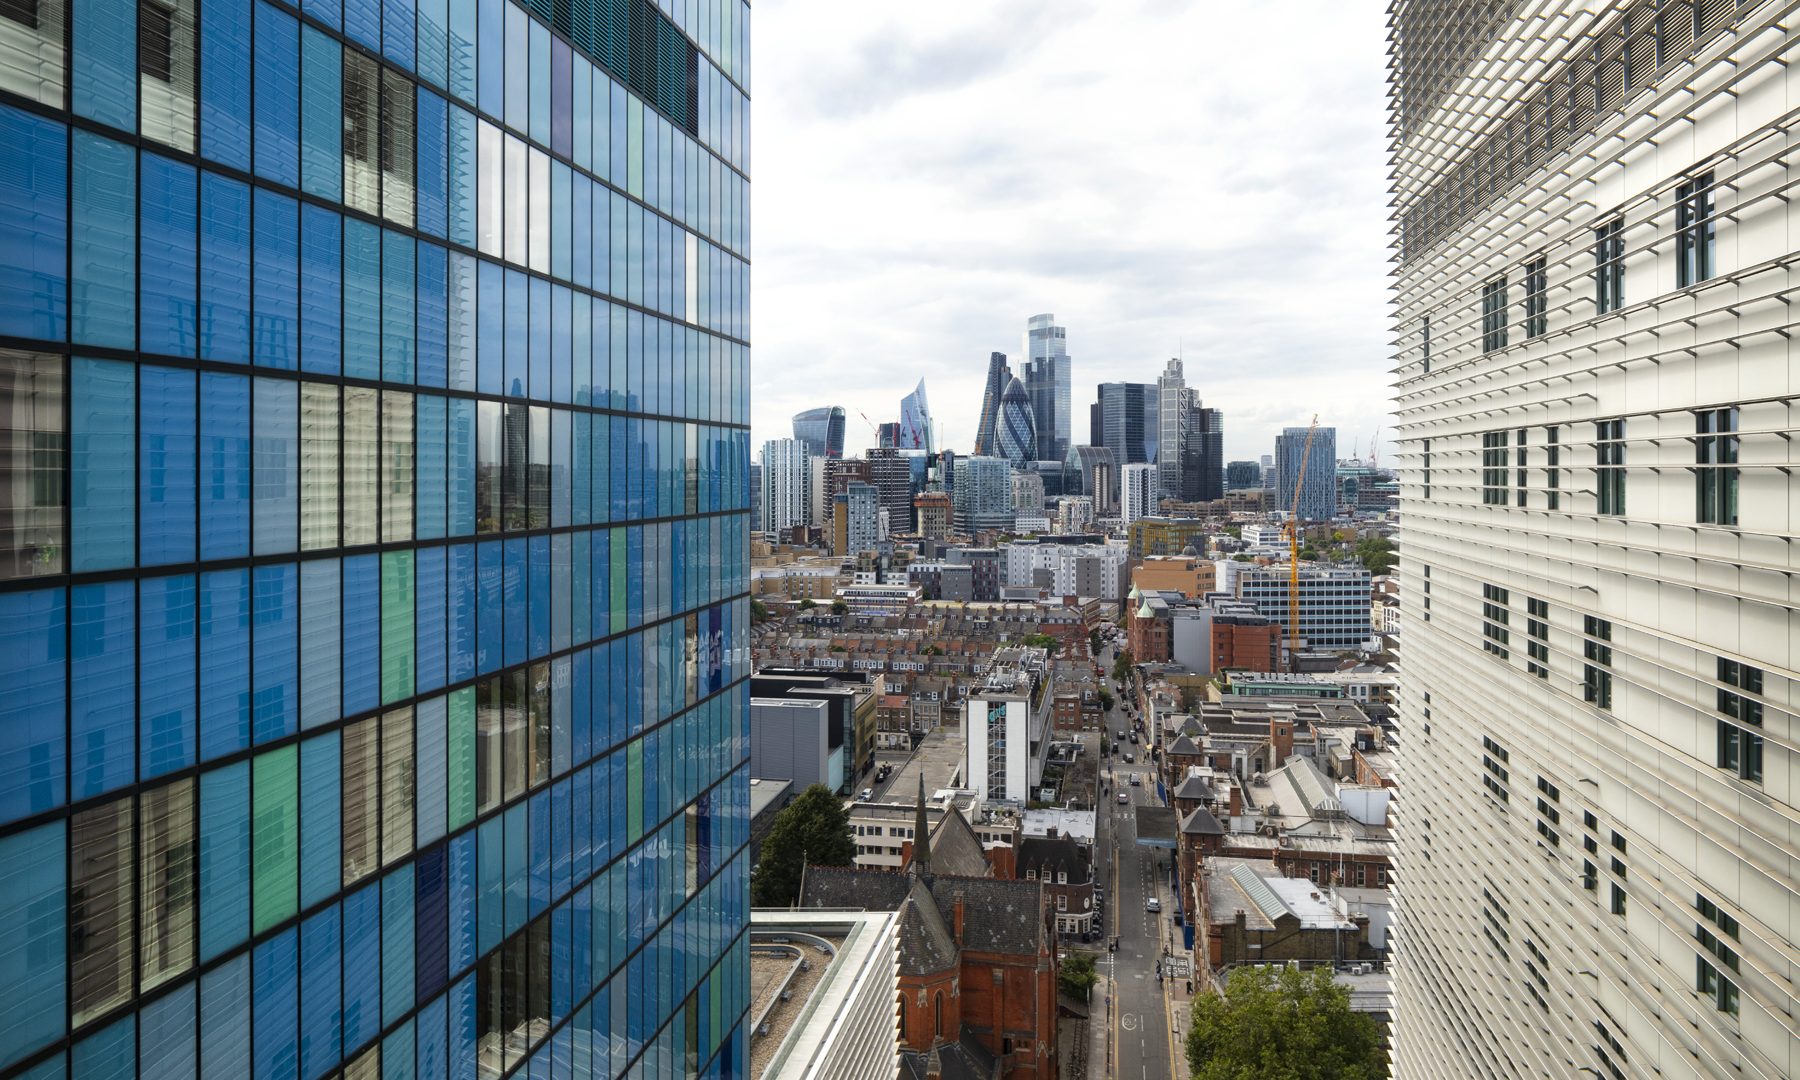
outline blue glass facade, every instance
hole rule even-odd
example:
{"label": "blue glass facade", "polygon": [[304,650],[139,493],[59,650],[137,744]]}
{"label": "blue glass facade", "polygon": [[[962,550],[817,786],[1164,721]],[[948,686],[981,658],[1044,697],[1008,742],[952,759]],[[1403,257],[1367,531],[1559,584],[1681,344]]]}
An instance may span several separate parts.
{"label": "blue glass facade", "polygon": [[19,0],[0,9],[0,720],[0,1077],[484,1080],[745,1075],[747,1003],[748,19],[740,0]]}

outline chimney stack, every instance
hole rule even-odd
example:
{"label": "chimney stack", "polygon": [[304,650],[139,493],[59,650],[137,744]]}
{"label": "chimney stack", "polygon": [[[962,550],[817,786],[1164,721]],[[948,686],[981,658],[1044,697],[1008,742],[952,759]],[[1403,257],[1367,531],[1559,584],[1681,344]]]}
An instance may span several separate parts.
{"label": "chimney stack", "polygon": [[959,891],[953,900],[952,916],[953,930],[955,938],[959,946],[963,943],[965,919],[965,903],[963,894]]}

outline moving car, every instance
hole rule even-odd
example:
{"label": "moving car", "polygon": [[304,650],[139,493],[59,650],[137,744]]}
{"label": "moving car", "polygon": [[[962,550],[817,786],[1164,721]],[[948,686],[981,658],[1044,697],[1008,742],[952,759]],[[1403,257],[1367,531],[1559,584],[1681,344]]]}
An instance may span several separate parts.
{"label": "moving car", "polygon": [[1128,775],[1128,782],[1130,786],[1141,786],[1142,781],[1140,774],[1133,772]]}
{"label": "moving car", "polygon": [[1130,751],[1125,751],[1123,755],[1123,760],[1129,764],[1134,763],[1134,754]]}
{"label": "moving car", "polygon": [[1117,801],[1121,804],[1127,804],[1131,801],[1128,793],[1124,791],[1119,791],[1117,797]]}
{"label": "moving car", "polygon": [[872,801],[874,794],[873,788],[865,787],[858,793],[858,801]]}

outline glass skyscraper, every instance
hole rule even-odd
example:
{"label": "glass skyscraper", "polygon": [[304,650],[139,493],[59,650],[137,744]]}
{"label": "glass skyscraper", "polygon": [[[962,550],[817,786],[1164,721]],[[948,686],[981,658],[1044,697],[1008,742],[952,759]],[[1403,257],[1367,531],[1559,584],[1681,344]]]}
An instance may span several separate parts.
{"label": "glass skyscraper", "polygon": [[0,7],[0,709],[0,1077],[486,1080],[491,1077],[734,1077],[746,1074],[748,357],[748,10],[739,0],[205,0],[23,0]]}

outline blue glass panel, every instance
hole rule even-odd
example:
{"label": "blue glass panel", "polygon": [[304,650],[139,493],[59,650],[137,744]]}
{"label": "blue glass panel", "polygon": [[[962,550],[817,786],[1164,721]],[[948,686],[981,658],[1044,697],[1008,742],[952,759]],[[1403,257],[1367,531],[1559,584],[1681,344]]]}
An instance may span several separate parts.
{"label": "blue glass panel", "polygon": [[477,832],[471,829],[452,838],[448,846],[448,882],[449,886],[448,917],[448,968],[453,974],[461,972],[474,962],[476,955],[476,914],[477,892],[476,850]]}
{"label": "blue glass panel", "polygon": [[417,380],[422,386],[445,387],[448,379],[448,313],[446,292],[448,284],[448,253],[442,246],[421,240],[417,248],[417,329],[416,334]]}
{"label": "blue glass panel", "polygon": [[[505,65],[505,97],[503,114],[506,125],[519,132],[528,132],[531,126],[529,91],[531,63],[536,60],[530,51],[530,28],[533,24],[524,8],[507,2],[504,6],[504,43],[505,55],[514,61]],[[528,62],[524,64],[516,62],[519,57],[526,57]],[[484,40],[483,53],[485,58],[486,44]]]}
{"label": "blue glass panel", "polygon": [[199,576],[198,608],[200,671],[200,756],[203,761],[249,747],[251,734],[250,685],[251,587],[248,569],[210,571]]}
{"label": "blue glass panel", "polygon": [[496,814],[478,825],[479,843],[477,918],[477,955],[485,955],[503,940],[505,933],[505,917],[503,893],[505,881],[504,819]]}
{"label": "blue glass panel", "polygon": [[415,329],[414,301],[415,243],[412,237],[385,229],[382,235],[381,283],[382,378],[388,382],[411,383],[414,378],[413,342]]}
{"label": "blue glass panel", "polygon": [[196,345],[197,177],[194,168],[146,152],[141,157],[140,210],[141,243],[139,253],[139,344],[144,351],[192,357]]}
{"label": "blue glass panel", "polygon": [[144,780],[189,766],[196,760],[197,720],[196,682],[196,579],[191,575],[143,579],[139,586],[138,678],[139,774]]}
{"label": "blue glass panel", "polygon": [[394,1024],[414,1006],[414,867],[409,863],[387,874],[381,883],[381,970],[382,1026]]}
{"label": "blue glass panel", "polygon": [[250,554],[250,510],[252,490],[252,467],[249,428],[251,409],[249,380],[245,377],[213,372],[200,373],[200,546],[202,559],[241,557]]}
{"label": "blue glass panel", "polygon": [[474,105],[476,96],[477,56],[476,51],[477,29],[477,0],[449,0],[448,13],[448,88],[453,97]]}
{"label": "blue glass panel", "polygon": [[551,425],[550,438],[550,522],[553,528],[570,524],[571,469],[569,464],[572,417],[568,410],[555,409],[550,412]]}
{"label": "blue glass panel", "polygon": [[[422,849],[442,838],[446,830],[448,807],[447,762],[448,758],[447,729],[447,698],[441,695],[419,703],[415,710],[415,739],[416,811],[415,846]],[[442,987],[440,970],[440,986],[429,990],[421,984],[419,997],[428,997]],[[424,855],[420,855],[420,875],[426,874]],[[422,875],[418,884],[422,894],[426,889],[427,883]],[[425,929],[421,924],[420,933],[424,937]],[[425,973],[421,970],[419,978],[423,981]],[[441,864],[435,872],[442,873]]]}
{"label": "blue glass panel", "polygon": [[135,1054],[137,1035],[137,1018],[134,1014],[125,1016],[95,1033],[89,1034],[74,1045],[70,1057],[71,1067],[70,1072],[71,1080],[111,1080],[116,1077],[128,1077],[135,1073]]}
{"label": "blue glass panel", "polygon": [[[449,1046],[447,1038],[448,998],[439,996],[423,1007],[417,1018],[416,1054],[418,1080],[447,1080],[449,1069]],[[424,975],[421,969],[420,977],[422,986]],[[421,963],[423,963],[423,946],[421,946]]]}
{"label": "blue glass panel", "polygon": [[67,127],[0,104],[0,144],[9,147],[9,167],[0,171],[0,334],[60,341],[65,336],[68,260],[68,177],[69,139]]}
{"label": "blue glass panel", "polygon": [[506,108],[506,46],[505,21],[508,5],[505,0],[478,0],[478,35],[479,85],[478,106],[481,112],[493,117],[503,116]]}
{"label": "blue glass panel", "polygon": [[[446,551],[442,547],[417,549],[415,565],[415,676],[418,692],[422,693],[444,686],[446,679],[447,637],[446,613]],[[422,765],[418,771],[423,775]]]}
{"label": "blue glass panel", "polygon": [[451,546],[448,552],[448,637],[449,653],[447,679],[452,683],[464,680],[476,673],[476,636],[477,616],[476,593],[476,549],[468,543]]}
{"label": "blue glass panel", "polygon": [[447,196],[448,236],[453,241],[468,247],[476,246],[478,148],[477,123],[473,114],[459,107],[449,109],[446,192]]}
{"label": "blue glass panel", "polygon": [[259,188],[255,194],[255,275],[253,317],[253,359],[257,364],[290,371],[298,366],[299,313],[297,300],[300,247],[299,209],[296,200]]}
{"label": "blue glass panel", "polygon": [[72,109],[78,114],[130,133],[136,130],[138,75],[137,38],[137,5],[129,0],[74,0],[73,15]]}
{"label": "blue glass panel", "polygon": [[[566,776],[552,787],[550,808],[550,896],[556,898],[566,896],[572,885],[571,811],[572,781]],[[567,721],[562,725],[562,736],[560,740],[553,733],[553,745],[560,741],[564,768],[566,769],[567,741]],[[567,657],[555,662],[564,665],[566,673]]]}
{"label": "blue glass panel", "polygon": [[364,555],[343,559],[343,715],[348,716],[374,708],[379,704],[380,567],[378,555]]}
{"label": "blue glass panel", "polygon": [[532,277],[530,284],[529,344],[528,349],[529,371],[529,396],[538,400],[550,399],[552,392],[551,378],[550,329],[552,318],[550,282]]}
{"label": "blue glass panel", "polygon": [[[0,1026],[0,1067],[8,1066],[66,1033],[65,1003],[67,990],[65,897],[66,822],[58,821],[0,839],[0,864],[10,869],[0,876],[0,942],[0,985],[5,985],[9,1002],[7,1023]],[[0,634],[5,634],[6,597],[0,597]],[[6,651],[0,651],[0,669],[6,665]]]}
{"label": "blue glass panel", "polygon": [[380,54],[380,25],[381,21],[380,0],[343,0],[344,20],[344,31],[348,37],[360,44],[372,53]]}
{"label": "blue glass panel", "polygon": [[446,61],[450,19],[448,0],[418,0],[416,35],[417,71],[422,80],[441,88],[445,86],[447,70]]}
{"label": "blue glass panel", "polygon": [[[573,415],[571,444],[572,458],[570,469],[571,501],[571,522],[576,525],[586,525],[592,522],[592,464],[593,415],[586,412],[578,412]],[[584,630],[580,640],[588,640]]]}
{"label": "blue glass panel", "polygon": [[474,390],[476,385],[476,288],[477,274],[475,257],[453,251],[449,257],[447,296],[448,315],[447,326],[449,384],[452,389]]}
{"label": "blue glass panel", "polygon": [[258,378],[253,385],[253,429],[255,434],[253,458],[253,553],[259,555],[296,551],[298,543],[299,509],[299,427],[298,404],[299,384],[293,381]]}
{"label": "blue glass panel", "polygon": [[472,973],[453,985],[449,997],[449,1054],[452,1065],[450,1080],[475,1080],[476,1074],[477,1005],[476,978]]}
{"label": "blue glass panel", "polygon": [[291,186],[299,185],[299,28],[297,19],[267,3],[258,2],[255,19],[254,99],[254,161],[256,175]]}
{"label": "blue glass panel", "polygon": [[247,185],[204,171],[200,188],[200,350],[202,358],[239,363],[248,362],[250,350],[251,197]]}
{"label": "blue glass panel", "polygon": [[254,986],[254,1080],[296,1080],[298,1064],[297,1026],[298,998],[298,935],[296,927],[256,945],[253,958]]}
{"label": "blue glass panel", "polygon": [[475,441],[475,403],[466,399],[452,399],[449,403],[447,516],[449,535],[465,536],[474,533]]}
{"label": "blue glass panel", "polygon": [[[572,1003],[571,997],[573,966],[571,931],[572,907],[566,903],[551,912],[550,983],[550,1017],[553,1024],[568,1015]],[[568,1028],[564,1028],[559,1034],[561,1041],[556,1047],[557,1054],[566,1060]]]}
{"label": "blue glass panel", "polygon": [[381,341],[381,230],[374,225],[352,218],[346,218],[344,224],[344,257],[343,261],[344,375],[372,380],[380,377]]}
{"label": "blue glass panel", "polygon": [[300,901],[303,910],[339,891],[342,872],[340,839],[341,809],[340,735],[335,730],[307,740],[300,745]]}
{"label": "blue glass panel", "polygon": [[534,536],[527,539],[528,559],[528,638],[526,643],[527,655],[532,658],[542,657],[550,651],[551,606],[550,601],[550,580],[551,576],[550,541],[549,536]]}
{"label": "blue glass panel", "polygon": [[333,375],[340,374],[342,363],[342,252],[341,219],[336,212],[307,204],[301,213],[301,275],[300,280],[301,346],[301,366],[304,371]]}
{"label": "blue glass panel", "polygon": [[502,590],[503,551],[500,541],[486,541],[477,545],[479,563],[476,578],[478,597],[478,632],[476,642],[476,669],[479,674],[487,674],[500,668],[503,662],[504,638]]}
{"label": "blue glass panel", "polygon": [[529,345],[533,336],[533,328],[530,319],[530,279],[524,272],[508,268],[505,278],[505,313],[506,323],[504,393],[509,396],[524,397],[529,393]]}
{"label": "blue glass panel", "polygon": [[66,594],[62,589],[0,594],[0,684],[8,689],[0,698],[0,822],[12,821],[65,803],[65,646]]}
{"label": "blue glass panel", "polygon": [[550,145],[555,153],[566,159],[573,156],[573,118],[571,110],[573,71],[573,54],[569,45],[560,38],[552,39],[549,76]]}
{"label": "blue glass panel", "polygon": [[[548,27],[541,23],[531,22],[529,34],[529,64],[527,70],[529,81],[529,130],[530,138],[541,145],[549,145],[551,140],[550,122],[551,36]],[[511,105],[509,84],[509,111]],[[521,53],[510,53],[515,57]]]}
{"label": "blue glass panel", "polygon": [[281,738],[298,730],[298,646],[299,632],[298,571],[294,563],[256,567],[253,574],[254,632],[253,672],[254,676],[254,739],[259,743]]}
{"label": "blue glass panel", "polygon": [[342,132],[344,120],[342,108],[342,46],[334,39],[312,27],[302,27],[301,50],[300,159],[301,188],[309,193],[336,201],[342,198]]}
{"label": "blue glass panel", "polygon": [[405,70],[411,71],[414,67],[415,33],[413,5],[411,0],[384,0],[383,39],[383,54],[389,62]]}
{"label": "blue glass panel", "polygon": [[199,953],[203,963],[248,939],[250,907],[250,804],[249,763],[241,761],[200,775],[199,911]]}
{"label": "blue glass panel", "polygon": [[447,400],[439,395],[419,394],[415,401],[415,459],[416,481],[415,506],[416,520],[415,535],[421,540],[443,538],[446,528],[446,508]]}
{"label": "blue glass panel", "polygon": [[250,169],[250,130],[251,70],[243,59],[251,53],[251,0],[211,0],[201,9],[199,35],[202,77],[199,81],[202,156],[244,171]]}
{"label": "blue glass panel", "polygon": [[522,802],[508,809],[501,819],[504,824],[504,876],[506,884],[504,903],[506,933],[510,935],[523,927],[527,919],[528,905],[527,865],[529,855],[527,819],[528,805]]}
{"label": "blue glass panel", "polygon": [[507,342],[506,327],[505,270],[498,264],[484,259],[478,262],[478,317],[476,321],[478,363],[477,389],[483,394],[500,395],[505,387]]}
{"label": "blue glass panel", "polygon": [[591,171],[593,167],[593,142],[594,130],[593,89],[596,76],[592,65],[578,53],[572,60],[572,159],[577,166]]}
{"label": "blue glass panel", "polygon": [[136,345],[135,304],[136,185],[135,152],[129,147],[82,130],[74,134],[72,179],[73,249],[71,254],[73,337],[77,343],[128,349]]}
{"label": "blue glass panel", "polygon": [[[502,583],[504,598],[504,661],[507,666],[525,662],[533,654],[528,651],[526,556],[526,541],[522,539],[511,539],[500,543],[504,552]],[[486,620],[486,607],[484,603],[484,623]]]}
{"label": "blue glass panel", "polygon": [[340,0],[302,0],[301,9],[304,13],[320,21],[334,29],[342,29],[342,6]]}
{"label": "blue glass panel", "polygon": [[382,1043],[380,1080],[416,1080],[415,1065],[415,1041],[413,1022],[409,1020],[387,1035]]}
{"label": "blue glass panel", "polygon": [[70,798],[77,800],[95,797],[130,784],[135,776],[134,672],[136,636],[135,585],[130,580],[72,587],[70,600],[71,700],[70,723]]}
{"label": "blue glass panel", "polygon": [[[201,977],[200,984],[200,1025],[202,1080],[243,1080],[251,1074],[250,1041],[243,1036],[251,1024],[251,958],[247,951]],[[247,898],[244,907],[247,913]]]}
{"label": "blue glass panel", "polygon": [[527,829],[529,836],[527,843],[527,918],[536,918],[548,906],[551,882],[551,793],[547,790],[539,790],[526,802]]}
{"label": "blue glass panel", "polygon": [[299,1080],[317,1080],[336,1067],[341,1056],[341,991],[340,911],[334,904],[308,919],[300,927],[299,959],[300,965]]}
{"label": "blue glass panel", "polygon": [[340,715],[340,674],[341,638],[339,561],[335,559],[315,559],[301,563],[301,635],[300,642],[301,724],[303,728],[312,728],[331,721]]}
{"label": "blue glass panel", "polygon": [[69,508],[71,535],[71,569],[78,572],[121,568],[133,564],[136,488],[134,435],[136,403],[134,366],[126,363],[75,358],[70,365],[70,437]]}
{"label": "blue glass panel", "polygon": [[417,96],[416,176],[417,194],[417,223],[420,230],[440,237],[445,235],[448,208],[447,195],[446,146],[447,104],[443,98],[423,89]]}
{"label": "blue glass panel", "polygon": [[343,904],[343,951],[344,961],[343,1038],[346,1057],[353,1055],[378,1034],[380,1026],[381,905],[378,887],[373,884],[345,897]]}
{"label": "blue glass panel", "polygon": [[138,1077],[142,1080],[194,1080],[197,1073],[197,984],[191,982],[145,1006],[139,1016]]}

